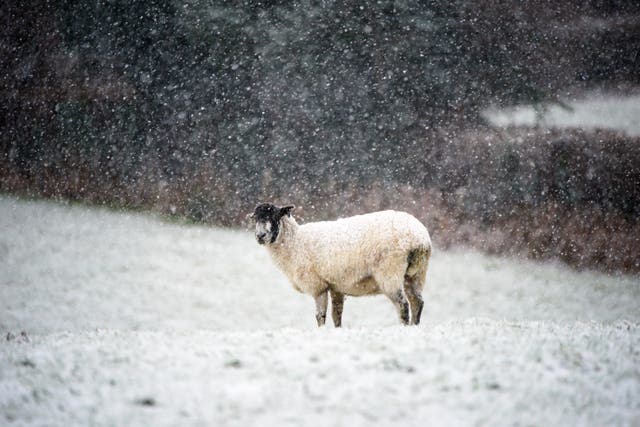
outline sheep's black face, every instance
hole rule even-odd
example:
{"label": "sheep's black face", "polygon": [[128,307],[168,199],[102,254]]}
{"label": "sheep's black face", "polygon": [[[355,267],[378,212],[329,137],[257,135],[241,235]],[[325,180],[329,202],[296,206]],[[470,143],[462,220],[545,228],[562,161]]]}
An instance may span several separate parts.
{"label": "sheep's black face", "polygon": [[267,243],[274,244],[277,238],[280,230],[280,222],[283,216],[290,214],[294,207],[292,206],[286,206],[281,208],[269,203],[262,203],[257,206],[254,212],[251,216],[256,222],[255,236],[259,244],[263,244]]}

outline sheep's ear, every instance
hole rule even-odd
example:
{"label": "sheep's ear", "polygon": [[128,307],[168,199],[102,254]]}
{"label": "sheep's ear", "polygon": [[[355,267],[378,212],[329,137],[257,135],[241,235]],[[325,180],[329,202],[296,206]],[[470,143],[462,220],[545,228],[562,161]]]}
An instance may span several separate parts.
{"label": "sheep's ear", "polygon": [[293,205],[289,205],[281,208],[280,209],[280,215],[281,217],[287,215],[287,216],[291,216],[291,212],[295,209],[295,206]]}

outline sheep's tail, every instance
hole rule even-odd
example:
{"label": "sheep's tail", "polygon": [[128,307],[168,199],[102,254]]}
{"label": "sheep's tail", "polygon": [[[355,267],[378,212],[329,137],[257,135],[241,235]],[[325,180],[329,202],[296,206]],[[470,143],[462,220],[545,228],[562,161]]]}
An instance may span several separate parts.
{"label": "sheep's tail", "polygon": [[406,278],[416,278],[423,283],[425,278],[429,260],[432,251],[431,246],[424,245],[417,248],[410,250],[407,256],[408,265],[405,274]]}

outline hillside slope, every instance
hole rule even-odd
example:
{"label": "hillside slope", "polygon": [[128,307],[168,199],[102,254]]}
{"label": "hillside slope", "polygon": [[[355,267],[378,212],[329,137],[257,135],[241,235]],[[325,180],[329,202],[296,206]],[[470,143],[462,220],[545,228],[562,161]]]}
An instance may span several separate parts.
{"label": "hillside slope", "polygon": [[405,425],[446,424],[628,425],[640,423],[640,282],[636,276],[616,277],[570,270],[563,266],[489,257],[473,251],[435,252],[425,294],[425,323],[416,328],[399,326],[392,305],[381,296],[346,300],[343,330],[316,329],[312,299],[295,293],[248,232],[175,224],[150,216],[0,196],[0,411],[0,421],[9,425],[301,425],[360,425],[401,423]]}

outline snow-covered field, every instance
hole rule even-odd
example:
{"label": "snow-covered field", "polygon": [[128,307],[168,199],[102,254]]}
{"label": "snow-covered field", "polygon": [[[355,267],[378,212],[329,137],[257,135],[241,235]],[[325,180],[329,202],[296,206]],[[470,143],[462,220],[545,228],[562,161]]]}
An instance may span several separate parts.
{"label": "snow-covered field", "polygon": [[597,128],[618,130],[633,136],[640,136],[640,94],[629,94],[625,96],[598,93],[594,93],[583,98],[563,101],[570,109],[565,108],[557,104],[551,104],[546,106],[540,123],[534,107],[530,106],[521,106],[504,109],[488,109],[483,116],[492,124],[499,127],[510,126],[533,126],[538,124],[542,126],[554,128],[563,128],[570,127],[574,128],[593,129]]}
{"label": "snow-covered field", "polygon": [[400,327],[393,308],[384,297],[352,298],[345,302],[344,329],[316,329],[312,298],[295,293],[248,232],[171,223],[149,215],[117,212],[0,196],[0,425],[128,425],[294,425],[317,426],[368,425],[640,425],[640,279],[572,271],[562,266],[491,257],[473,251],[435,252],[425,295],[424,323],[417,327]]}

